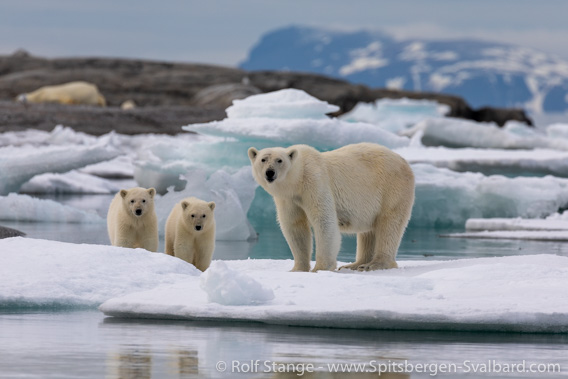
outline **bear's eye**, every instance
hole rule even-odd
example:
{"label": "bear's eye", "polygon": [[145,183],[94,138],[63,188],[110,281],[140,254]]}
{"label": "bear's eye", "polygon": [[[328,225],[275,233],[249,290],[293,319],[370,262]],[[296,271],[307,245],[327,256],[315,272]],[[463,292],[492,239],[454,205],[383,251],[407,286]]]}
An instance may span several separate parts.
{"label": "bear's eye", "polygon": [[147,200],[143,199],[142,202],[145,203],[146,201]]}
{"label": "bear's eye", "polygon": [[282,163],[283,162],[282,159],[278,159],[277,162],[278,163]]}
{"label": "bear's eye", "polygon": [[206,218],[206,215],[204,213],[202,217],[205,218]]}
{"label": "bear's eye", "polygon": [[194,218],[195,216],[195,214],[192,214],[191,217]]}
{"label": "bear's eye", "polygon": [[130,202],[131,204],[135,204],[133,203],[136,201],[132,200]]}
{"label": "bear's eye", "polygon": [[261,160],[262,163],[265,163],[266,161],[265,157],[264,159],[263,157]]}

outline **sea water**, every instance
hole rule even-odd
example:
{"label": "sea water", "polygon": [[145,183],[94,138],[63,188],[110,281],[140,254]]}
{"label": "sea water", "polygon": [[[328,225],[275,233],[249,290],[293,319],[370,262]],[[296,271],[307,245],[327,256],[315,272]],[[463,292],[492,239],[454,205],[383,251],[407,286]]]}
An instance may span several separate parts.
{"label": "sea water", "polygon": [[[135,378],[244,377],[279,378],[298,377],[313,378],[376,377],[379,372],[389,372],[381,377],[400,378],[426,378],[435,375],[453,377],[464,375],[474,378],[505,377],[509,378],[564,377],[568,371],[568,334],[467,333],[423,331],[382,331],[270,326],[256,323],[135,320],[108,318],[95,309],[83,309],[24,313],[11,311],[0,312],[0,378]],[[426,228],[408,228],[398,254],[398,260],[435,260],[546,253],[568,256],[568,244],[554,242],[456,239],[440,238],[441,234],[463,230]],[[224,260],[253,258],[292,259],[291,254],[275,220],[271,223],[253,224],[259,239],[252,241],[217,241],[214,259]],[[29,238],[39,238],[78,243],[109,244],[105,224],[35,223],[2,223],[6,226],[25,231]],[[104,218],[112,195],[67,195],[50,197],[62,203],[85,209],[94,209]],[[356,245],[355,237],[343,237],[339,260],[349,262],[354,260]]]}

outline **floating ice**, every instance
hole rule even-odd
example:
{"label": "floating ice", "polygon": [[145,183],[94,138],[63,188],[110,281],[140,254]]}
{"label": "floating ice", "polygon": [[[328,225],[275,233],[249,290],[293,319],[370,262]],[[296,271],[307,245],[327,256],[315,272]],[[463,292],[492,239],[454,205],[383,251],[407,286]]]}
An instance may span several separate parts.
{"label": "floating ice", "polygon": [[243,167],[232,175],[222,170],[217,171],[208,177],[205,171],[196,169],[187,173],[184,179],[188,183],[183,191],[170,191],[158,200],[157,214],[159,222],[160,230],[163,230],[168,216],[175,204],[187,197],[194,196],[206,201],[215,201],[216,240],[248,240],[257,238],[256,233],[248,221],[247,214],[252,202],[257,184],[253,179],[250,167]]}
{"label": "floating ice", "polygon": [[468,219],[465,225],[466,231],[568,231],[568,218],[565,216],[561,216],[556,213],[553,217],[550,216],[545,219],[506,218],[472,219]]}
{"label": "floating ice", "polygon": [[0,177],[3,179],[0,182],[0,195],[5,195],[11,192],[18,192],[22,185],[36,175],[46,173],[58,173],[65,172],[91,164],[112,159],[116,157],[120,154],[116,149],[100,144],[96,144],[91,146],[72,145],[60,146],[51,146],[37,147],[33,146],[23,147],[6,147],[0,148]]}
{"label": "floating ice", "polygon": [[518,230],[506,230],[508,231],[499,230],[497,231],[482,231],[476,232],[454,233],[441,235],[442,237],[453,238],[491,239],[503,239],[524,240],[545,241],[568,242],[568,231],[550,231]]}
{"label": "floating ice", "polygon": [[553,150],[538,149],[534,150],[506,150],[490,149],[468,148],[454,149],[443,147],[407,147],[394,150],[410,163],[428,163],[436,166],[462,172],[466,171],[479,172],[486,174],[547,175],[554,175],[568,178],[568,152]]}
{"label": "floating ice", "polygon": [[47,173],[36,176],[26,183],[22,185],[20,192],[27,193],[42,193],[61,194],[65,193],[82,194],[109,194],[117,192],[121,189],[113,182],[98,177],[73,170],[64,174],[55,174]]}
{"label": "floating ice", "polygon": [[275,118],[286,119],[290,118],[303,119],[325,119],[327,113],[337,112],[339,107],[320,100],[312,96],[301,90],[295,89],[284,89],[268,93],[250,96],[244,99],[238,99],[233,101],[233,105],[227,108],[226,112],[229,119],[250,118]]}
{"label": "floating ice", "polygon": [[362,142],[375,142],[391,148],[407,146],[409,142],[408,138],[398,136],[372,124],[347,122],[334,118],[328,118],[323,114],[331,109],[328,104],[320,101],[298,90],[288,89],[271,93],[252,96],[238,102],[227,110],[228,118],[203,124],[193,124],[182,127],[184,130],[197,132],[214,136],[231,137],[244,142],[254,143],[271,142],[277,145],[308,144],[323,150],[335,149],[348,144]]}
{"label": "floating ice", "polygon": [[14,221],[19,222],[40,222],[63,223],[102,223],[106,221],[93,211],[88,212],[47,199],[42,199],[36,198],[26,195],[20,195],[12,193],[7,196],[0,196],[0,220]]}
{"label": "floating ice", "polygon": [[415,100],[406,98],[395,100],[386,98],[377,100],[373,103],[366,103],[360,102],[349,112],[339,117],[343,120],[354,122],[363,122],[377,125],[386,130],[396,133],[413,126],[418,122],[428,118],[444,117],[450,110],[449,106],[438,103],[434,101],[424,100]]}
{"label": "floating ice", "polygon": [[65,243],[52,241],[31,239],[18,237],[0,240],[0,309],[23,308],[96,307],[107,299],[145,289],[150,289],[162,284],[179,282],[201,274],[196,268],[179,259],[160,253],[151,253],[142,249],[129,249],[109,246]]}
{"label": "floating ice", "polygon": [[436,119],[427,119],[420,122],[407,133],[423,132],[422,143],[428,146],[467,147],[502,149],[531,149],[540,148],[547,149],[568,150],[568,140],[550,138],[526,126],[513,123],[509,127],[501,128],[494,124],[486,123],[478,123],[471,121],[452,118],[440,118]]}
{"label": "floating ice", "polygon": [[568,331],[568,303],[566,299],[566,287],[568,283],[568,258],[551,255],[538,255],[498,258],[485,258],[430,262],[412,261],[399,261],[401,268],[367,273],[345,272],[292,273],[287,271],[293,264],[289,261],[260,260],[230,261],[225,262],[230,270],[245,274],[264,288],[273,289],[274,298],[268,303],[252,305],[225,305],[209,302],[205,291],[201,288],[199,279],[192,277],[186,281],[112,299],[102,304],[100,309],[109,316],[200,320],[249,321],[288,325],[372,329],[451,330],[564,333]]}
{"label": "floating ice", "polygon": [[468,218],[516,217],[535,218],[542,218],[568,206],[568,179],[562,179],[549,176],[541,178],[533,177],[522,177],[510,178],[498,175],[487,176],[477,173],[459,173],[425,164],[412,164],[416,179],[416,199],[410,224],[417,226],[463,226]]}
{"label": "floating ice", "polygon": [[266,303],[274,298],[274,292],[269,288],[265,288],[258,282],[246,274],[228,267],[226,263],[222,261],[215,261],[201,277],[200,285],[202,290],[207,293],[208,302],[217,303],[223,305],[257,305]]}

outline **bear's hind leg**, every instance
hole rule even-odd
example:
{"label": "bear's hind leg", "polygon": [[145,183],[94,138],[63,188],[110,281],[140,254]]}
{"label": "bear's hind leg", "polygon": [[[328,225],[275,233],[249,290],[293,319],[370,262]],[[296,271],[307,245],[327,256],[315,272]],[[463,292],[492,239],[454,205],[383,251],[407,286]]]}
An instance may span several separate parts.
{"label": "bear's hind leg", "polygon": [[354,263],[342,266],[339,270],[343,269],[347,269],[356,270],[362,265],[370,262],[374,256],[375,246],[375,230],[363,233],[357,233],[357,246],[356,259]]}
{"label": "bear's hind leg", "polygon": [[397,268],[396,257],[400,243],[409,219],[409,213],[394,209],[389,212],[385,212],[378,217],[375,235],[375,244],[373,257],[370,262],[363,264],[358,267],[358,271],[369,271],[383,269]]}

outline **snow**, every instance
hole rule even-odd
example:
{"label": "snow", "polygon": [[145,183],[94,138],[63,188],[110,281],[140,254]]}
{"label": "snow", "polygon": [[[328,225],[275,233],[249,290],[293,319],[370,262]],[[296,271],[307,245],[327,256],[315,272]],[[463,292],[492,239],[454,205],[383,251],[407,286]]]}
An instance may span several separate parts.
{"label": "snow", "polygon": [[[568,280],[568,258],[550,255],[485,258],[427,262],[419,261],[401,262],[401,268],[367,273],[349,271],[308,273],[287,272],[293,264],[289,261],[259,260],[227,261],[222,265],[215,265],[201,278],[191,277],[184,281],[111,299],[101,305],[100,310],[110,316],[197,320],[252,321],[273,324],[308,326],[372,329],[452,330],[528,332],[549,332],[558,333],[568,331],[568,296],[565,290]],[[202,287],[202,283],[212,276],[219,278],[215,285],[231,287],[236,274],[246,275],[239,285],[245,287],[254,286],[253,294],[271,289],[275,298],[250,305],[246,294],[236,292],[226,296],[233,302],[242,305],[227,305],[214,301]]]}
{"label": "snow", "polygon": [[209,303],[217,303],[223,305],[257,305],[266,303],[274,299],[274,292],[269,288],[265,288],[257,281],[248,275],[237,270],[229,268],[224,261],[218,261],[213,263],[210,267],[201,277],[200,286],[202,290],[206,292]]}
{"label": "snow", "polygon": [[165,284],[175,283],[190,277],[199,275],[199,271],[183,261],[164,254],[153,253],[140,249],[129,249],[109,246],[76,244],[16,237],[0,240],[0,309],[21,308],[59,308],[96,307],[108,299]]}
{"label": "snow", "polygon": [[80,223],[92,224],[93,223],[103,223],[107,221],[102,218],[94,211],[89,212],[85,211],[47,199],[34,198],[28,195],[23,195],[12,193],[7,196],[0,196],[0,220],[22,222]]}
{"label": "snow", "polygon": [[41,193],[60,194],[64,193],[69,194],[109,194],[118,192],[121,188],[112,182],[98,177],[73,170],[65,174],[59,174],[45,173],[34,177],[20,188],[20,192],[37,194]]}

